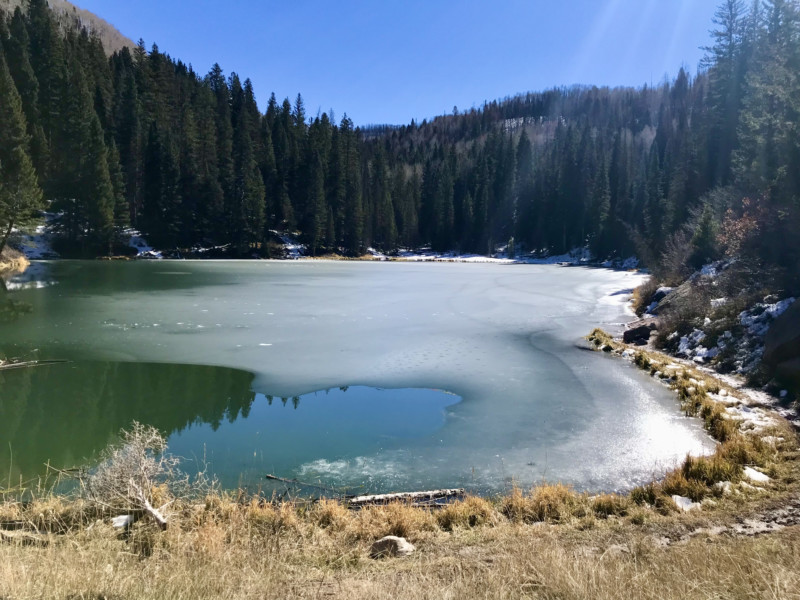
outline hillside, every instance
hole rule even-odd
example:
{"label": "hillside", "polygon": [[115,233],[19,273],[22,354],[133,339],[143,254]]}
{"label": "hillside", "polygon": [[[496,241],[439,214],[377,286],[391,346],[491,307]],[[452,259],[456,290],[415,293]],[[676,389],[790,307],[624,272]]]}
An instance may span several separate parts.
{"label": "hillside", "polygon": [[[60,16],[65,23],[76,19],[80,25],[99,37],[107,54],[110,55],[124,47],[135,48],[134,42],[125,36],[111,24],[94,14],[84,9],[78,7],[66,0],[48,0],[50,6],[56,14]],[[0,8],[11,13],[15,8],[20,7],[24,10],[27,4],[27,0],[0,0]]]}

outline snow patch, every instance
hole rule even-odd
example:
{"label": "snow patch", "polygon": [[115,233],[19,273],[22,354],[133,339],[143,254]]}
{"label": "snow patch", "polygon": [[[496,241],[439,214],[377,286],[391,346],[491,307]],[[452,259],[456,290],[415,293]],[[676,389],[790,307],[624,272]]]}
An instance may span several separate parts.
{"label": "snow patch", "polygon": [[306,245],[300,243],[290,235],[286,233],[279,232],[276,230],[270,230],[270,232],[279,238],[283,245],[285,254],[287,258],[295,260],[303,257],[306,255],[307,249]]}
{"label": "snow patch", "polygon": [[684,512],[689,512],[695,510],[702,508],[700,503],[693,502],[690,498],[677,495],[673,495],[672,498],[673,501],[680,510]]}
{"label": "snow patch", "polygon": [[759,483],[766,483],[772,480],[765,474],[750,467],[744,467],[744,476],[753,481]]}

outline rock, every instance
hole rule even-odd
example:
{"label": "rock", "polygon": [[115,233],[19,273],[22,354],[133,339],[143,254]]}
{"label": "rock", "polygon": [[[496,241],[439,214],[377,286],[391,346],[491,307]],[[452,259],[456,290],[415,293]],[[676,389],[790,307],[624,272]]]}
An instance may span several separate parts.
{"label": "rock", "polygon": [[658,288],[652,297],[652,301],[658,303],[674,290],[674,287],[669,287],[663,286]]}
{"label": "rock", "polygon": [[652,330],[647,324],[642,326],[626,330],[623,334],[623,341],[628,344],[641,342],[646,344],[651,334]]}
{"label": "rock", "polygon": [[404,538],[393,536],[386,536],[372,544],[370,552],[371,558],[396,557],[403,557],[408,556],[415,551],[415,547]]}
{"label": "rock", "polygon": [[781,379],[793,385],[796,389],[800,389],[800,302],[794,302],[779,316],[772,322],[764,340],[763,362],[774,370]]}
{"label": "rock", "polygon": [[775,373],[777,377],[789,385],[795,390],[800,390],[800,357],[780,363],[775,369]]}

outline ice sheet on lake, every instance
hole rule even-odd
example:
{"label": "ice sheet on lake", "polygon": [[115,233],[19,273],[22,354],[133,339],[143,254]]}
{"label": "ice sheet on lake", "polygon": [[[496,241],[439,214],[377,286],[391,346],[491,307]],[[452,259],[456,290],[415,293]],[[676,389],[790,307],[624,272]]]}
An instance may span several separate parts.
{"label": "ice sheet on lake", "polygon": [[428,388],[452,391],[464,401],[448,408],[440,432],[409,441],[401,464],[392,453],[360,453],[344,457],[314,456],[294,466],[295,471],[345,460],[358,480],[358,457],[364,457],[362,471],[395,463],[404,468],[391,482],[418,483],[421,478],[436,487],[458,483],[501,490],[514,477],[522,486],[546,479],[569,481],[580,487],[621,488],[643,480],[691,452],[704,452],[712,446],[697,423],[680,417],[676,397],[624,362],[578,349],[582,337],[597,326],[614,329],[631,318],[626,305],[630,291],[644,279],[640,273],[533,265],[301,262],[181,262],[182,277],[158,276],[165,264],[142,262],[121,264],[65,261],[53,265],[57,288],[21,292],[34,308],[15,335],[52,353],[68,347],[71,358],[119,358],[128,360],[221,365],[252,371],[255,392],[290,398],[314,391],[356,385],[378,388]]}

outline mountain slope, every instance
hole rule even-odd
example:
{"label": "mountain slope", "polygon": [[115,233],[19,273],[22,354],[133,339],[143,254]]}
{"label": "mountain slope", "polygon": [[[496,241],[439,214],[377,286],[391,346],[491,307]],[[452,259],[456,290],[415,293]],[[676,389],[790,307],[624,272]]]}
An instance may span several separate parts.
{"label": "mountain slope", "polygon": [[[134,42],[125,36],[111,24],[94,14],[84,9],[78,7],[66,0],[48,0],[49,5],[62,20],[62,25],[77,21],[79,25],[86,28],[89,32],[96,33],[102,42],[106,53],[110,55],[126,46],[131,48],[135,47]],[[16,7],[25,8],[28,0],[0,0],[0,10],[5,10],[12,13]]]}

